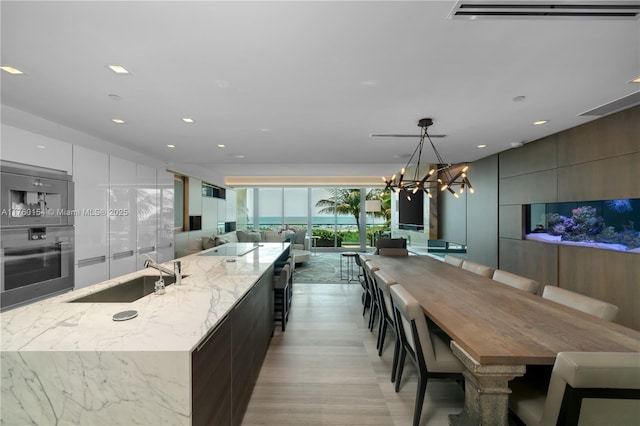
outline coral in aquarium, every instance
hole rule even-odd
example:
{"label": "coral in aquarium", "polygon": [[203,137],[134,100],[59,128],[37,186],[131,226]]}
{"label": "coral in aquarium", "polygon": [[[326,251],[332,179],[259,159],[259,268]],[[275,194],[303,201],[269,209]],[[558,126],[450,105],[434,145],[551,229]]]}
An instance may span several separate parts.
{"label": "coral in aquarium", "polygon": [[593,240],[595,235],[601,233],[604,228],[604,219],[596,215],[596,208],[589,206],[582,206],[572,210],[572,215],[571,219],[553,212],[547,216],[549,232],[552,235],[561,236],[562,240],[571,241],[582,241]]}
{"label": "coral in aquarium", "polygon": [[606,206],[610,209],[618,213],[624,213],[632,211],[631,201],[628,199],[618,199],[614,200],[609,200],[605,202]]}
{"label": "coral in aquarium", "polygon": [[612,244],[621,244],[627,246],[629,250],[632,250],[640,247],[640,231],[635,231],[634,222],[630,221],[628,225],[623,225],[623,232],[616,232],[612,226],[608,227],[597,237],[597,241],[600,242]]}

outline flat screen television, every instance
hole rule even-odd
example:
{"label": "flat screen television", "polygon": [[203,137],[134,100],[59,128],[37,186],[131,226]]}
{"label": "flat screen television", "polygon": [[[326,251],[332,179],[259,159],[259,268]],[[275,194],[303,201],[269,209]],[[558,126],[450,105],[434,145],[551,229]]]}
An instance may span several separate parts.
{"label": "flat screen television", "polygon": [[400,229],[416,231],[420,231],[424,230],[424,192],[420,191],[410,195],[412,200],[408,200],[405,194],[402,192],[398,198],[399,226]]}

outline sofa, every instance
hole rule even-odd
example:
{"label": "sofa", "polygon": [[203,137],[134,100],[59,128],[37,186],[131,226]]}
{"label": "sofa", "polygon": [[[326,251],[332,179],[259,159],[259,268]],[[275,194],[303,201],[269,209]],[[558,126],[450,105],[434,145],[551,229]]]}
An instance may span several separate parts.
{"label": "sofa", "polygon": [[284,242],[287,238],[292,243],[292,247],[294,258],[296,263],[301,263],[309,260],[310,256],[309,245],[310,240],[306,238],[306,231],[290,232],[264,231],[250,231],[238,230],[221,234],[190,239],[186,248],[178,250],[177,255],[180,257],[196,253],[208,249],[228,243],[245,242],[262,242],[273,243]]}

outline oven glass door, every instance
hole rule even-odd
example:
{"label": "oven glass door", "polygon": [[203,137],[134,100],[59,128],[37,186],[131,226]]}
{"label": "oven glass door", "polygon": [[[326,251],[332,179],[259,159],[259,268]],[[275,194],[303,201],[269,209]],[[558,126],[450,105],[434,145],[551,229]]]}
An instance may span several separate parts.
{"label": "oven glass door", "polygon": [[8,247],[4,249],[4,269],[5,291],[33,284],[63,277],[63,255],[62,244],[57,243],[40,246],[30,247]]}

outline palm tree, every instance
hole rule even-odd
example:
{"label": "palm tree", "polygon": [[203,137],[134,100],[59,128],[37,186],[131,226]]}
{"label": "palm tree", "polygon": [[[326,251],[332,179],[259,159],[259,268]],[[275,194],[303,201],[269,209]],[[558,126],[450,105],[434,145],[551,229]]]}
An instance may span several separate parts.
{"label": "palm tree", "polygon": [[[353,215],[355,219],[357,228],[360,229],[360,189],[336,188],[329,188],[330,198],[317,200],[315,207],[323,207],[317,212],[321,214],[330,214]],[[382,217],[389,221],[390,207],[385,208],[385,203],[383,197],[382,189],[370,189],[366,195],[366,200],[374,200],[378,199],[382,200],[382,208],[380,212],[371,212],[376,217]]]}

